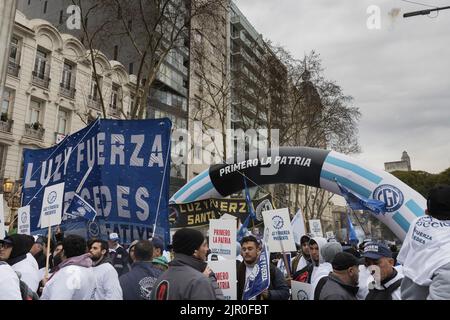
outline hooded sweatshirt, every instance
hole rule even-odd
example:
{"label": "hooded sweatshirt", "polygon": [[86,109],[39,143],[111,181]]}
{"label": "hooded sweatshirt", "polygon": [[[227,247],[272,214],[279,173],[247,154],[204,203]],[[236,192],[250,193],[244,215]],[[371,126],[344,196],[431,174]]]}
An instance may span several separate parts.
{"label": "hooded sweatshirt", "polygon": [[137,261],[132,264],[130,271],[120,277],[119,280],[123,293],[123,300],[150,300],[150,296],[153,289],[155,281],[162,272],[162,271],[154,267],[151,261]]}
{"label": "hooded sweatshirt", "polygon": [[69,258],[60,263],[55,271],[46,283],[40,300],[92,300],[94,297],[96,286],[96,280],[92,266],[92,262],[89,253]]}
{"label": "hooded sweatshirt", "polygon": [[450,220],[439,220],[429,216],[423,216],[416,219],[410,227],[398,256],[397,260],[403,264],[403,272],[405,277],[401,286],[402,299],[450,299]]}
{"label": "hooded sweatshirt", "polygon": [[338,253],[343,251],[341,244],[337,242],[327,242],[320,247],[320,254],[324,261],[319,266],[314,268],[313,273],[311,280],[312,288],[314,292],[317,285],[320,279],[329,275],[333,270],[331,263],[336,255]]}
{"label": "hooded sweatshirt", "polygon": [[316,242],[318,246],[319,252],[319,265],[316,265],[316,261],[312,261],[312,263],[308,265],[304,268],[299,271],[295,272],[293,276],[293,280],[312,284],[315,280],[317,275],[318,275],[318,269],[320,265],[324,262],[324,258],[322,256],[320,248],[327,243],[326,239],[322,237],[315,237],[310,240],[310,244],[312,240]]}
{"label": "hooded sweatshirt", "polygon": [[95,300],[122,300],[123,298],[122,288],[121,287],[119,281],[118,273],[112,265],[112,260],[108,257],[104,257],[96,262],[93,268],[94,274],[96,279]]}
{"label": "hooded sweatshirt", "polygon": [[6,262],[11,266],[14,271],[18,272],[21,276],[21,280],[26,283],[31,290],[35,292],[38,290],[40,279],[39,274],[38,265],[36,261],[29,251],[33,245],[33,241],[30,240],[30,236],[22,234],[15,234],[8,237],[12,242],[13,249],[12,250],[9,258]]}

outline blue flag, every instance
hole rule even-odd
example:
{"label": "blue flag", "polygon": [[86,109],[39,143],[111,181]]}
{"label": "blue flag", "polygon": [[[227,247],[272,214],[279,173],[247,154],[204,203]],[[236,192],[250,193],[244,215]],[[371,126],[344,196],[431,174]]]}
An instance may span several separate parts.
{"label": "blue flag", "polygon": [[358,236],[357,238],[356,232],[353,225],[349,214],[347,213],[348,231],[349,237],[349,241],[350,243],[354,242],[358,243],[359,241]]}
{"label": "blue flag", "polygon": [[244,175],[244,182],[245,198],[249,213],[249,214],[242,225],[241,226],[237,233],[237,241],[240,242],[243,237],[247,235],[248,231],[248,226],[250,222],[251,218],[256,220],[256,216],[251,199],[247,185],[246,181],[246,177]]}
{"label": "blue flag", "polygon": [[348,204],[352,210],[368,210],[374,213],[378,214],[382,213],[383,215],[386,211],[386,205],[383,201],[372,199],[368,199],[357,195],[351,192],[342,185],[335,179],[335,181],[339,188],[341,192],[341,194],[345,199]]}
{"label": "blue flag", "polygon": [[261,252],[255,265],[245,284],[242,300],[253,300],[265,290],[269,288],[270,284],[270,268],[269,253],[264,243],[263,242]]}
{"label": "blue flag", "polygon": [[67,214],[68,214],[75,217],[80,217],[86,220],[90,221],[94,221],[97,214],[94,208],[82,198],[76,194],[75,194],[67,210]]}

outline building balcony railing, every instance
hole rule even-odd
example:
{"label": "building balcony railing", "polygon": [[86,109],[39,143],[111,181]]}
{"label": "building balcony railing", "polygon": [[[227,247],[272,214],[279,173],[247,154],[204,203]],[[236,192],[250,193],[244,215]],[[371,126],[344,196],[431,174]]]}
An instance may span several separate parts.
{"label": "building balcony railing", "polygon": [[36,123],[32,124],[25,124],[25,136],[39,140],[43,140],[45,132],[45,130],[39,123]]}
{"label": "building balcony railing", "polygon": [[69,86],[68,88],[65,84],[61,83],[60,84],[60,93],[61,95],[74,100],[76,91],[75,87]]}
{"label": "building balcony railing", "polygon": [[10,61],[8,62],[7,73],[13,76],[18,77],[19,72],[20,68],[20,65],[14,62]]}
{"label": "building balcony railing", "polygon": [[48,73],[39,73],[35,71],[33,71],[32,74],[32,80],[33,84],[43,87],[48,89],[49,85],[49,83],[51,80],[48,75]]}
{"label": "building balcony railing", "polygon": [[98,101],[97,100],[98,98],[91,95],[88,96],[88,101],[87,103],[89,108],[91,108],[100,111],[101,109],[101,103]]}
{"label": "building balcony railing", "polygon": [[0,131],[7,132],[9,132],[10,133],[12,128],[13,120],[9,119],[7,120],[0,120]]}

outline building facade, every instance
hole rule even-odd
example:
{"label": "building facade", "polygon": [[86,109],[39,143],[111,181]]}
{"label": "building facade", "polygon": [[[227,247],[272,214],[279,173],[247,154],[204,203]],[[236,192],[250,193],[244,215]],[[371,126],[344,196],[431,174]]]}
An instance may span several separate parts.
{"label": "building facade", "polygon": [[[23,173],[23,149],[49,148],[62,140],[66,135],[80,130],[101,113],[99,94],[101,91],[107,112],[111,118],[121,119],[129,110],[132,102],[131,95],[134,86],[135,78],[128,76],[125,67],[116,61],[110,61],[101,52],[97,52],[96,67],[102,79],[100,89],[92,76],[93,70],[87,51],[78,39],[68,34],[62,34],[49,22],[39,19],[28,20],[20,11],[16,11],[15,22],[11,40],[6,83],[1,105],[2,109],[0,121],[0,178],[14,182],[13,194],[20,189]],[[16,199],[15,203],[9,202],[15,210],[20,203]]]}

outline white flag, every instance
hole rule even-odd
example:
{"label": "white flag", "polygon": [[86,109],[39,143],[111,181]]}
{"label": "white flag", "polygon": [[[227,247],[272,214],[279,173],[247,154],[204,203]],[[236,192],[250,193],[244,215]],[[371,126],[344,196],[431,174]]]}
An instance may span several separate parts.
{"label": "white flag", "polygon": [[291,222],[293,232],[294,240],[296,244],[300,244],[300,240],[302,236],[306,234],[305,226],[303,216],[300,208],[297,212]]}

